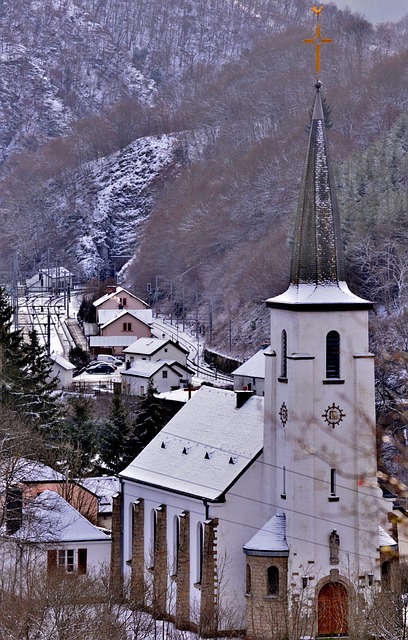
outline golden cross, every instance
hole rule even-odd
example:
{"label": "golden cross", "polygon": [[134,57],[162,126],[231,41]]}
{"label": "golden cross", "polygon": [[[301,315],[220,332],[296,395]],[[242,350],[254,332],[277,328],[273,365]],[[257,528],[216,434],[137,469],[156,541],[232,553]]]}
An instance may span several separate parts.
{"label": "golden cross", "polygon": [[315,45],[316,49],[316,68],[317,80],[319,80],[320,68],[320,48],[321,44],[326,43],[332,42],[332,39],[326,38],[322,38],[320,34],[320,27],[319,20],[320,14],[322,11],[323,7],[321,4],[320,7],[313,6],[312,9],[316,16],[316,29],[314,38],[304,40],[305,43],[311,43]]}

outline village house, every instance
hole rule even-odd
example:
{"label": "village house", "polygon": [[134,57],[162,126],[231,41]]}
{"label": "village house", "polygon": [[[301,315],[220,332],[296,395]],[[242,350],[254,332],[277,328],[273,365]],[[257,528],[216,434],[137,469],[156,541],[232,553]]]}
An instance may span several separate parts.
{"label": "village house", "polygon": [[254,394],[264,396],[265,392],[265,349],[261,349],[236,369],[232,373],[234,384],[234,390],[246,390],[253,391]]}
{"label": "village house", "polygon": [[187,360],[189,351],[176,342],[169,339],[151,338],[140,338],[124,349],[125,361],[129,366],[136,360],[156,361],[161,360],[174,360],[185,367],[187,367]]}
{"label": "village house", "polygon": [[131,395],[143,396],[146,392],[150,383],[159,393],[167,392],[182,386],[188,387],[191,381],[191,370],[181,364],[175,360],[165,360],[151,361],[140,359],[133,362],[132,366],[121,371],[122,387],[124,393]]}

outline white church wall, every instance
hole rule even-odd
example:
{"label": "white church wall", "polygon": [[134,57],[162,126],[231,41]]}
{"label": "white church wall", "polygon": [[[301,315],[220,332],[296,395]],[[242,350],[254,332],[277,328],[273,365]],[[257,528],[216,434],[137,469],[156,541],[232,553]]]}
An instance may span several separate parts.
{"label": "white church wall", "polygon": [[[282,330],[287,331],[287,380],[270,380],[267,384],[265,405],[271,408],[270,418],[266,418],[265,457],[271,464],[271,483],[276,479],[275,502],[282,511],[288,511],[287,536],[291,549],[290,562],[293,573],[311,572],[320,577],[327,575],[333,567],[348,575],[351,571],[374,572],[378,556],[378,520],[371,515],[377,512],[381,496],[376,484],[373,357],[368,353],[367,311],[341,310],[334,311],[315,312],[273,309],[271,313],[271,349],[277,350],[276,377],[281,373],[282,347]],[[326,336],[329,331],[337,331],[340,336],[340,379],[326,379]],[[339,564],[330,562],[329,537],[332,530],[337,530],[340,539]],[[327,419],[334,404],[336,414],[340,410],[341,420],[333,426]],[[280,411],[284,405],[287,410],[287,420],[283,424]],[[335,479],[334,495],[332,494],[333,472]],[[275,388],[275,401],[270,396]]]}

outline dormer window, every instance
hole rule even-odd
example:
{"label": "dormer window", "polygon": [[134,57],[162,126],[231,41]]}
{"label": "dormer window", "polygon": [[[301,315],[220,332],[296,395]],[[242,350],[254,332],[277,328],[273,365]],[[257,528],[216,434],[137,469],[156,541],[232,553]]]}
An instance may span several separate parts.
{"label": "dormer window", "polygon": [[336,378],[340,378],[340,334],[336,331],[330,331],[326,337],[326,378],[331,379]]}

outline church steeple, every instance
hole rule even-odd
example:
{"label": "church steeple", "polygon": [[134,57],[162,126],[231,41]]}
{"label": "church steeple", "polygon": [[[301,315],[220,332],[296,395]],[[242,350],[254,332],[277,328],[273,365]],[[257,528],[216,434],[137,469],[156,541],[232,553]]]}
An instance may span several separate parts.
{"label": "church steeple", "polygon": [[325,131],[324,115],[321,96],[321,81],[316,81],[316,93],[302,186],[299,201],[295,230],[290,281],[292,285],[309,284],[337,284],[345,280],[345,274],[339,215],[334,183],[329,164]]}

